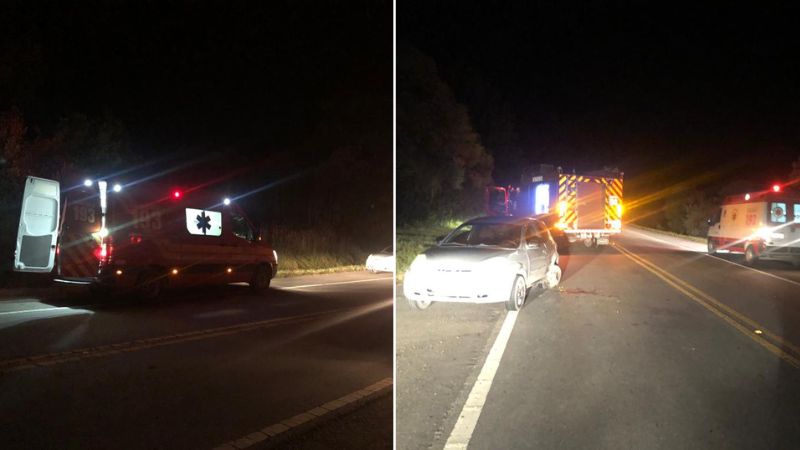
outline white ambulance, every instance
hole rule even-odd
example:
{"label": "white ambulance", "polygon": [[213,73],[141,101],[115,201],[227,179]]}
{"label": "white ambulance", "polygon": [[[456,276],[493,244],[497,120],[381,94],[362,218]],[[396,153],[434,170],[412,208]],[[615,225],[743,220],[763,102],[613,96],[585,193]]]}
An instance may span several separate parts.
{"label": "white ambulance", "polygon": [[151,182],[126,186],[101,180],[95,182],[90,180],[62,191],[58,181],[28,176],[25,187],[13,269],[22,272],[53,273],[57,282],[87,285],[99,293],[135,289],[141,298],[153,298],[158,296],[162,288],[238,282],[247,282],[255,290],[267,289],[277,270],[277,252],[262,238],[263,230],[254,226],[245,213],[231,200],[206,189],[184,188]]}
{"label": "white ambulance", "polygon": [[708,254],[723,253],[734,253],[743,254],[748,265],[753,265],[759,260],[776,260],[790,262],[796,266],[800,266],[800,194],[784,192],[780,185],[774,185],[770,190],[727,197],[713,218],[709,219],[708,242]]}

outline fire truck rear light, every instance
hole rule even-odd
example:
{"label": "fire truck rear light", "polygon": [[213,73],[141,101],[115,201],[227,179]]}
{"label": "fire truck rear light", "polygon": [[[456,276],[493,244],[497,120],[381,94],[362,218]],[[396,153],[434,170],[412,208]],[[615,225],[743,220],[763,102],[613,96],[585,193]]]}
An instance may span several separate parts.
{"label": "fire truck rear light", "polygon": [[94,253],[96,258],[99,260],[105,260],[108,256],[109,253],[108,248],[106,244],[101,244],[101,245],[97,247]]}

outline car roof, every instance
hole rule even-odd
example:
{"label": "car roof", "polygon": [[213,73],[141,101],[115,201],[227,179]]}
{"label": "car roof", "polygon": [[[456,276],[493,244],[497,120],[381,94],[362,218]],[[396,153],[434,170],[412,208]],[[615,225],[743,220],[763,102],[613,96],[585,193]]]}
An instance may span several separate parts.
{"label": "car roof", "polygon": [[503,224],[520,225],[524,224],[528,222],[538,220],[533,217],[525,216],[484,216],[482,217],[475,218],[465,222],[471,224]]}

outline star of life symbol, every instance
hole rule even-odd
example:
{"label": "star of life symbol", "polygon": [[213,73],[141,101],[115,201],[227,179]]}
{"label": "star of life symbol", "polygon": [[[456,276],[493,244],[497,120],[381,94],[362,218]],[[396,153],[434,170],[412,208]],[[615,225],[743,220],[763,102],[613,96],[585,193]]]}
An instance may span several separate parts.
{"label": "star of life symbol", "polygon": [[204,210],[201,214],[196,216],[197,224],[197,228],[202,230],[202,233],[206,236],[207,232],[211,227],[210,220],[211,222],[211,217],[207,216],[206,215]]}
{"label": "star of life symbol", "polygon": [[222,232],[222,213],[218,211],[190,208],[185,208],[186,229],[191,235],[208,236],[221,236]]}

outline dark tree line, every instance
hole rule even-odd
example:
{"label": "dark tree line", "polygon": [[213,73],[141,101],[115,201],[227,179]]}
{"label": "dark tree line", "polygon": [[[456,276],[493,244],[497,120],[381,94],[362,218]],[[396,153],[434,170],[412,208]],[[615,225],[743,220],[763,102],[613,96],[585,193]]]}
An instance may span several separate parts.
{"label": "dark tree line", "polygon": [[397,187],[397,221],[401,224],[433,218],[469,215],[479,213],[483,203],[483,188],[490,183],[493,159],[481,143],[480,138],[473,128],[466,107],[457,102],[451,89],[442,79],[433,60],[416,49],[406,45],[399,45],[397,52],[397,160],[396,165]]}

